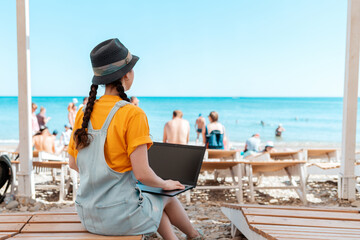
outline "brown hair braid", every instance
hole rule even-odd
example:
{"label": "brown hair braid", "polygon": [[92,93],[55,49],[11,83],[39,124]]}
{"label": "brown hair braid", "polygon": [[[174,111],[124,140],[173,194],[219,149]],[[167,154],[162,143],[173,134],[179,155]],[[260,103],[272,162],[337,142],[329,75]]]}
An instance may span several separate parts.
{"label": "brown hair braid", "polygon": [[115,88],[116,86],[116,90],[119,92],[119,96],[124,100],[130,102],[130,100],[125,92],[125,90],[121,82],[121,79],[120,79],[116,81],[112,83],[111,83]]}
{"label": "brown hair braid", "polygon": [[90,144],[91,140],[90,136],[87,132],[88,125],[93,108],[96,98],[97,93],[98,85],[92,84],[90,88],[88,103],[87,103],[84,114],[81,128],[77,129],[75,133],[74,134],[74,138],[76,149],[79,150],[86,147]]}

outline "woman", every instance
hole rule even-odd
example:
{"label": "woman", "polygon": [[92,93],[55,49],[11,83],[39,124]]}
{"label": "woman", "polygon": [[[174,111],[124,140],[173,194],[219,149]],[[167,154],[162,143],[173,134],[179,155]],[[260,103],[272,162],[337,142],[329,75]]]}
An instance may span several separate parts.
{"label": "woman", "polygon": [[[148,165],[147,151],[153,142],[149,136],[149,128],[146,115],[141,109],[131,104],[125,92],[130,89],[134,79],[133,67],[139,58],[131,54],[123,44],[117,39],[111,39],[101,43],[94,48],[90,55],[94,73],[87,105],[79,111],[76,117],[73,137],[70,142],[68,151],[70,155],[69,161],[70,167],[76,170],[80,173],[81,184],[76,199],[76,207],[79,217],[88,231],[98,234],[107,235],[133,235],[144,234],[158,231],[164,239],[177,239],[172,229],[171,224],[175,225],[191,239],[204,239],[192,226],[185,212],[177,198],[168,198],[141,192],[136,186],[137,179],[148,186],[159,187],[165,190],[184,189],[183,185],[176,181],[160,179]],[[95,101],[98,85],[105,85],[105,93],[99,100]]]}
{"label": "woman", "polygon": [[204,142],[209,149],[224,149],[226,146],[226,141],[225,128],[222,124],[218,122],[218,113],[214,111],[211,111],[208,117],[210,123],[205,127],[205,131],[203,131],[203,136]]}
{"label": "woman", "polygon": [[40,108],[40,113],[39,113],[35,116],[37,116],[38,123],[40,128],[45,127],[46,127],[47,123],[50,121],[51,117],[46,117],[46,110],[42,105]]}
{"label": "woman", "polygon": [[68,112],[69,110],[68,117],[69,123],[72,129],[74,128],[75,120],[77,113],[77,107],[74,103],[70,103],[68,107]]}
{"label": "woman", "polygon": [[267,141],[265,146],[262,152],[265,153],[271,153],[276,152],[275,148],[274,147],[274,143],[271,141]]}

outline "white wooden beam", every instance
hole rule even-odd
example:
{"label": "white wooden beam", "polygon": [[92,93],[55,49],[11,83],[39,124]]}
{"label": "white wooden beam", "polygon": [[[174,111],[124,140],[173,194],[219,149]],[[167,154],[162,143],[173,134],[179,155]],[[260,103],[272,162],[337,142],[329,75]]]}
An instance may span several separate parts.
{"label": "white wooden beam", "polygon": [[34,197],[34,181],[32,171],[32,135],[31,112],[31,92],[30,69],[30,58],[29,35],[29,0],[16,0],[17,24],[17,48],[18,70],[18,94],[19,116],[19,143],[20,165],[20,170],[18,173],[18,197],[29,198]]}
{"label": "white wooden beam", "polygon": [[345,76],[343,107],[343,119],[342,142],[342,148],[341,165],[339,177],[338,190],[339,198],[343,199],[354,200],[355,198],[355,182],[354,167],[355,159],[356,137],[356,125],[357,113],[358,91],[359,63],[360,27],[360,0],[348,0],[347,30],[346,49]]}

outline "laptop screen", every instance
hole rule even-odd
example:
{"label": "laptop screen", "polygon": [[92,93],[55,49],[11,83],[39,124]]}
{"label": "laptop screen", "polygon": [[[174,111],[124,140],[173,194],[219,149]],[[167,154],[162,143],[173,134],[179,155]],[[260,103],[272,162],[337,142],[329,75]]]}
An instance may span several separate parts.
{"label": "laptop screen", "polygon": [[196,184],[201,167],[205,151],[205,147],[201,146],[182,145],[162,143],[154,142],[153,146],[148,150],[149,164],[150,166],[158,176],[165,180],[171,179],[179,181],[183,184],[192,185],[196,185]]}

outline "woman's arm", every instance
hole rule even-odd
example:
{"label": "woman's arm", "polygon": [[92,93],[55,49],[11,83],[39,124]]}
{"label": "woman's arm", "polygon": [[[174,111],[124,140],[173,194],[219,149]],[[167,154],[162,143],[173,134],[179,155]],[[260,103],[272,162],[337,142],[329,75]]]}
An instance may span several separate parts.
{"label": "woman's arm", "polygon": [[165,190],[184,189],[184,186],[180,182],[171,180],[164,180],[157,176],[154,172],[150,167],[148,163],[147,146],[148,145],[144,144],[139,146],[131,153],[130,158],[134,175],[137,180],[146,185],[153,187],[157,187],[161,188]]}

